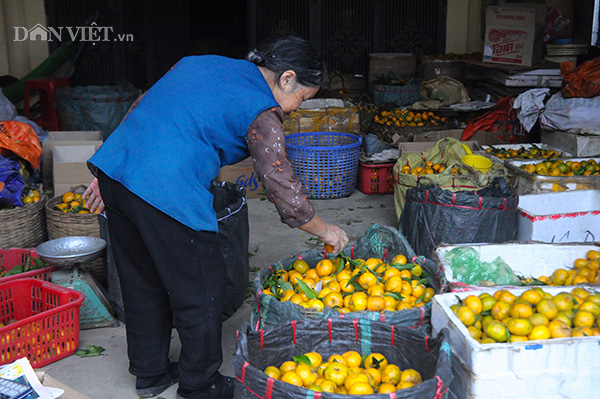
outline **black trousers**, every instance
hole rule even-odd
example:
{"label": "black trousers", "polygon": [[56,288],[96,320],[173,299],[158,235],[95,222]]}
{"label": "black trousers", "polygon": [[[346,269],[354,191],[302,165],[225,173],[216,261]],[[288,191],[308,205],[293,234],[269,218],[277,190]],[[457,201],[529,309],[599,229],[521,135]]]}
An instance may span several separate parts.
{"label": "black trousers", "polygon": [[[126,320],[129,370],[134,376],[146,377],[158,375],[166,372],[169,362],[168,358],[173,321],[180,337],[181,349],[179,363],[180,387],[189,390],[201,390],[209,388],[219,376],[218,370],[222,362],[221,335],[222,315],[225,293],[226,272],[223,259],[215,233],[195,231],[153,207],[132,193],[122,185],[101,173],[99,177],[100,190],[105,204],[112,247],[121,284]],[[173,193],[173,201],[185,201]]]}

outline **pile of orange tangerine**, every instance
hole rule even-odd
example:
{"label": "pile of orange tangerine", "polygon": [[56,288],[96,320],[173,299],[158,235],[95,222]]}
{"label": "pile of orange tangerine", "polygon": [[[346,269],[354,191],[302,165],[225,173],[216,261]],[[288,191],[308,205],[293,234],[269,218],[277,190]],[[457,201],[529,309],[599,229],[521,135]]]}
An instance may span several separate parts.
{"label": "pile of orange tangerine", "polygon": [[574,261],[574,267],[568,270],[563,268],[556,269],[550,276],[541,276],[537,278],[539,280],[551,286],[576,285],[582,283],[594,283],[598,282],[600,266],[600,252],[595,250],[591,250],[586,253],[586,258],[579,258]]}
{"label": "pile of orange tangerine", "polygon": [[544,340],[553,338],[595,336],[600,335],[600,293],[591,292],[582,287],[574,287],[570,293],[566,291],[553,295],[545,291],[540,287],[535,287],[524,291],[519,297],[506,289],[496,290],[493,294],[485,292],[479,295],[470,295],[450,307],[468,329],[471,337],[483,343],[518,342],[533,340]]}
{"label": "pile of orange tangerine", "polygon": [[288,271],[282,270],[276,271],[266,283],[263,293],[273,296],[282,302],[290,301],[303,307],[322,311],[326,306],[343,313],[361,311],[397,311],[422,306],[430,302],[436,290],[427,286],[427,278],[420,265],[407,262],[405,255],[397,254],[389,264],[378,258],[360,259],[350,259],[341,254],[333,259],[322,259],[313,269],[303,260],[299,259],[294,262],[292,269]]}
{"label": "pile of orange tangerine", "polygon": [[396,365],[390,363],[382,353],[371,353],[363,358],[360,353],[351,350],[341,354],[331,355],[324,363],[322,355],[317,352],[310,352],[283,363],[278,367],[273,365],[266,367],[264,371],[268,376],[281,381],[317,392],[325,392],[341,394],[360,395],[378,393],[391,393],[398,390],[412,387],[422,382],[422,377],[419,372],[414,369],[408,369],[402,370]]}
{"label": "pile of orange tangerine", "polygon": [[56,205],[55,204],[55,208],[65,213],[88,214],[91,212],[87,209],[84,201],[81,195],[77,193],[69,192],[65,192],[62,197],[62,202]]}

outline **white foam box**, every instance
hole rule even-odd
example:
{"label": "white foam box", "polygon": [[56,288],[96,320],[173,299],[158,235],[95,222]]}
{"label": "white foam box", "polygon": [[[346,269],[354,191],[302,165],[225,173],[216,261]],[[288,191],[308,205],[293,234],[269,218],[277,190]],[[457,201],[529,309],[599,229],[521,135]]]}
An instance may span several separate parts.
{"label": "white foam box", "polygon": [[[520,167],[529,163],[536,163],[540,160],[515,160],[505,160],[504,164],[509,171],[510,175],[509,188],[515,193],[519,195],[556,192],[572,190],[581,190],[600,189],[600,175],[581,176],[577,175],[573,176],[545,176],[529,173]],[[594,157],[595,158],[585,157],[583,158],[569,158],[570,161],[581,161],[593,159],[600,164],[600,158]]]}
{"label": "white foam box", "polygon": [[600,190],[576,190],[571,191],[551,193],[523,195],[519,197],[519,214],[517,240],[522,241],[533,240],[547,242],[591,242],[600,241]]}
{"label": "white foam box", "polygon": [[[530,398],[565,399],[599,398],[598,388],[600,384],[600,336],[564,338],[509,343],[482,344],[470,337],[466,326],[459,320],[450,307],[458,302],[457,297],[462,299],[469,295],[479,295],[484,291],[469,291],[434,295],[432,302],[432,327],[434,335],[444,328],[449,329],[449,339],[452,350],[452,364],[453,380],[449,388],[457,398],[498,399]],[[565,291],[565,287],[544,287],[545,291],[553,295]],[[528,288],[509,288],[514,295],[519,295]]]}
{"label": "white foam box", "polygon": [[577,157],[584,157],[600,155],[600,134],[586,134],[554,130],[542,129],[541,136],[541,141],[544,143],[571,153]]}
{"label": "white foam box", "polygon": [[473,248],[479,255],[482,262],[492,262],[499,257],[518,275],[529,277],[549,276],[558,268],[571,269],[576,258],[584,258],[589,250],[600,250],[599,246],[589,243],[562,243],[522,242],[509,242],[507,243],[484,243],[462,244],[443,244],[436,247],[433,256],[433,261],[443,269],[447,281],[453,291],[461,291],[479,289],[484,287],[464,284],[456,279],[446,257],[446,253],[456,248]]}
{"label": "white foam box", "polygon": [[54,195],[61,195],[68,191],[74,186],[83,185],[88,186],[94,178],[87,166],[87,160],[96,152],[97,147],[93,145],[83,145],[79,146],[53,146],[53,169]]}

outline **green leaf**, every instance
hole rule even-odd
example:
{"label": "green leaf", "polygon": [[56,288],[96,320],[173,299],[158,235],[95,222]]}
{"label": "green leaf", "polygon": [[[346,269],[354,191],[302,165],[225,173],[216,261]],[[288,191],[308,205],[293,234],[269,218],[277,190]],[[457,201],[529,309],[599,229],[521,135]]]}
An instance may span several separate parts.
{"label": "green leaf", "polygon": [[76,355],[82,357],[88,357],[99,356],[106,350],[102,347],[93,345],[88,345],[86,349],[82,350],[79,350],[75,352]]}
{"label": "green leaf", "polygon": [[297,363],[299,363],[301,362],[306,364],[312,367],[312,365],[310,360],[306,355],[302,355],[300,356],[293,356],[293,360]]}
{"label": "green leaf", "polygon": [[385,208],[386,207],[385,204],[381,203],[380,206],[380,208]]}
{"label": "green leaf", "polygon": [[309,299],[316,299],[318,296],[319,295],[304,282],[300,280],[298,280],[298,284],[299,286]]}
{"label": "green leaf", "polygon": [[388,292],[383,296],[389,296],[399,301],[401,301],[405,298],[399,293],[395,292]]}

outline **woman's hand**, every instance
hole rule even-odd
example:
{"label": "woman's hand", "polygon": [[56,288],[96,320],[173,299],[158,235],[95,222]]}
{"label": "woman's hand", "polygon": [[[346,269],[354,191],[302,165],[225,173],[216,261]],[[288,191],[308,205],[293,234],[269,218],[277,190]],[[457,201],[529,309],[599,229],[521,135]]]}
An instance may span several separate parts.
{"label": "woman's hand", "polygon": [[318,234],[319,239],[325,243],[331,245],[333,248],[332,253],[336,254],[342,251],[348,242],[347,236],[344,230],[337,226],[329,224],[325,224],[325,230],[320,234]]}
{"label": "woman's hand", "polygon": [[317,236],[323,242],[332,246],[334,248],[330,253],[336,254],[342,251],[348,242],[347,236],[344,230],[335,225],[325,223],[318,215],[316,215],[307,223],[298,227],[302,230]]}
{"label": "woman's hand", "polygon": [[97,208],[97,213],[103,212],[105,206],[101,196],[98,184],[98,180],[96,177],[90,184],[82,196],[85,201],[85,205],[93,214]]}

